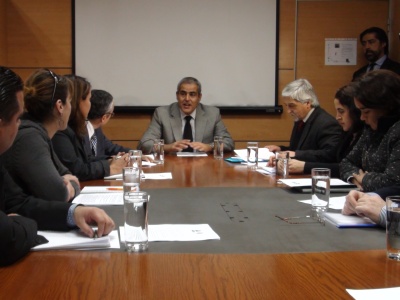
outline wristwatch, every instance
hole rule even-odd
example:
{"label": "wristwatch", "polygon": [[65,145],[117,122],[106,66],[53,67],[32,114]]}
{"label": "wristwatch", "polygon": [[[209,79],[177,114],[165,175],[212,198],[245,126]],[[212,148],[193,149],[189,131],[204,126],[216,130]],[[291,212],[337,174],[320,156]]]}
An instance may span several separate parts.
{"label": "wristwatch", "polygon": [[214,148],[214,143],[210,143],[209,145],[213,151]]}

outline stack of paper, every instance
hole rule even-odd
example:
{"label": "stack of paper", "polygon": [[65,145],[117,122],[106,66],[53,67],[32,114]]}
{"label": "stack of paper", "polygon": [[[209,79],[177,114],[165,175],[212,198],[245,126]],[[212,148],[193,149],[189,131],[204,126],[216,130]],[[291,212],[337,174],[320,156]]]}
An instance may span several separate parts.
{"label": "stack of paper", "polygon": [[[162,173],[142,173],[142,179],[156,179],[154,180],[161,179],[161,180],[168,179],[172,179],[172,173],[170,172],[164,172]],[[113,175],[104,177],[105,180],[121,180],[123,179],[123,175],[121,174],[115,174],[117,175]]]}
{"label": "stack of paper", "polygon": [[[271,152],[270,152],[268,148],[258,148],[258,161],[268,161],[271,156],[275,157],[275,153]],[[235,149],[234,151],[237,155],[238,156],[245,161],[247,161],[247,149]]]}
{"label": "stack of paper", "polygon": [[102,193],[122,193],[123,191],[123,187],[121,186],[86,186],[81,190],[81,194],[85,194]]}
{"label": "stack of paper", "polygon": [[123,205],[123,194],[122,189],[120,192],[108,193],[104,192],[89,194],[91,193],[83,193],[77,196],[72,202],[72,203],[76,203],[86,205],[92,205],[96,206],[103,205]]}
{"label": "stack of paper", "polygon": [[[294,189],[300,192],[306,193],[310,193],[311,192],[312,180],[311,178],[297,178],[293,179],[281,179],[277,182],[285,184]],[[344,193],[357,188],[355,185],[345,182],[343,180],[336,178],[331,178],[330,181],[330,191],[333,192],[340,192]]]}
{"label": "stack of paper", "polygon": [[208,156],[207,153],[203,152],[178,152],[176,153],[178,157],[206,157]]}
{"label": "stack of paper", "polygon": [[108,236],[97,238],[90,238],[82,233],[80,230],[71,230],[73,231],[65,232],[43,231],[38,231],[38,234],[44,236],[49,242],[45,244],[41,244],[31,249],[34,251],[44,250],[73,249],[89,249],[112,248],[119,248],[118,231],[116,230],[112,231]]}

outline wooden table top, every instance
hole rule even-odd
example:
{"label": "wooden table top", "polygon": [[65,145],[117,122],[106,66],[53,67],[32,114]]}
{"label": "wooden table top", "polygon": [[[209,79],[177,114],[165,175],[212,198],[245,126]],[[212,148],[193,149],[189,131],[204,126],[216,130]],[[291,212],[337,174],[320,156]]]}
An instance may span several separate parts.
{"label": "wooden table top", "polygon": [[[174,254],[152,253],[130,254],[123,252],[97,251],[56,251],[32,252],[20,261],[10,267],[0,268],[0,298],[21,299],[198,299],[353,299],[344,289],[362,289],[400,286],[400,263],[387,259],[383,244],[381,250],[337,252],[263,254]],[[143,184],[144,189],[184,187],[277,187],[275,176],[265,176],[257,172],[248,171],[246,167],[215,160],[211,157],[199,158],[182,158],[167,156],[164,165],[144,169],[145,172],[172,172],[173,180],[146,180]],[[122,181],[108,181],[96,180],[83,183],[83,185],[121,185]]]}
{"label": "wooden table top", "polygon": [[33,253],[13,266],[0,269],[0,298],[17,299],[352,299],[345,288],[358,289],[400,286],[400,263],[388,260],[383,250],[369,251],[284,254],[244,254],[240,255],[208,254],[130,254],[122,252],[78,251],[54,251]]}

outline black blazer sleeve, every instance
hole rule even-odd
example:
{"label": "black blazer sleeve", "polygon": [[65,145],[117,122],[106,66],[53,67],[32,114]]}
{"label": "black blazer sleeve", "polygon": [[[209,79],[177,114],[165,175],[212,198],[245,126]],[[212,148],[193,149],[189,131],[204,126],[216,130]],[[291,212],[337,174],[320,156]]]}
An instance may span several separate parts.
{"label": "black blazer sleeve", "polygon": [[33,246],[35,246],[35,240],[37,236],[37,225],[35,221],[21,216],[8,217],[5,213],[0,211],[0,266],[5,266],[13,263],[21,258],[28,253]]}
{"label": "black blazer sleeve", "polygon": [[375,192],[384,200],[389,196],[400,195],[400,186],[392,186],[390,187],[385,187],[378,190]]}
{"label": "black blazer sleeve", "polygon": [[87,155],[83,142],[75,134],[71,128],[67,128],[66,130],[56,133],[52,140],[54,149],[61,162],[70,170],[72,174],[78,177],[81,181],[97,179],[100,179],[110,175],[110,167],[107,159],[95,159],[97,158],[90,159]]}
{"label": "black blazer sleeve", "polygon": [[[22,191],[13,181],[5,169],[1,157],[0,162],[0,265],[7,265],[17,260],[27,253],[31,247],[36,246],[37,229],[46,230],[68,230],[67,221],[67,216],[69,208],[71,204],[63,202],[47,201],[25,195]],[[20,216],[7,216],[10,214],[17,214]]]}

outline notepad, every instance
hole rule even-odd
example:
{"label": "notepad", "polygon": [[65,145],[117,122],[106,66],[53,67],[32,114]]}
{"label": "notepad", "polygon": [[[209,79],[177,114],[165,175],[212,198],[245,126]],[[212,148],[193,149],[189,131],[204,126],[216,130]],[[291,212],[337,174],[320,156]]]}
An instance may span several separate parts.
{"label": "notepad", "polygon": [[366,217],[354,216],[350,216],[344,215],[340,213],[325,213],[325,218],[328,222],[329,221],[335,225],[339,228],[344,228],[365,227],[376,227],[379,226],[370,219]]}

